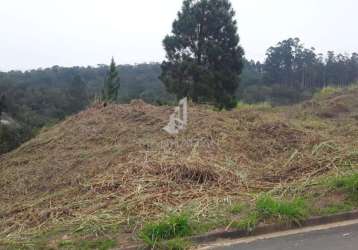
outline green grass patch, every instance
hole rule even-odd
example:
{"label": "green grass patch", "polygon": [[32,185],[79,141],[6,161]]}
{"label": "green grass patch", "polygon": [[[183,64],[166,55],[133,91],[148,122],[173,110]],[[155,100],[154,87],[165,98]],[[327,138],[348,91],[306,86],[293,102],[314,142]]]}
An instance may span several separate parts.
{"label": "green grass patch", "polygon": [[331,215],[346,212],[352,211],[354,208],[353,204],[347,203],[339,203],[337,204],[331,204],[325,207],[320,209],[319,213],[321,214],[319,215]]}
{"label": "green grass patch", "polygon": [[256,209],[260,217],[264,219],[273,219],[277,220],[281,222],[286,222],[299,224],[303,220],[307,218],[308,214],[308,207],[305,200],[302,198],[297,198],[291,201],[277,200],[268,195],[261,195],[256,202]]}
{"label": "green grass patch", "polygon": [[275,199],[269,195],[265,194],[258,197],[255,204],[255,208],[244,217],[238,221],[232,223],[232,227],[241,229],[250,232],[252,232],[260,222],[268,220],[281,223],[283,222],[287,223],[291,223],[300,224],[301,221],[307,218],[309,211],[307,203],[303,198],[296,198],[291,201],[283,200],[279,200]]}
{"label": "green grass patch", "polygon": [[327,97],[335,93],[342,91],[342,88],[336,87],[328,86],[326,87],[321,89],[317,92],[314,95],[314,99],[318,99]]}
{"label": "green grass patch", "polygon": [[353,200],[356,201],[358,201],[358,173],[354,173],[354,174],[343,176],[337,177],[329,184],[333,189],[343,191]]}
{"label": "green grass patch", "polygon": [[202,218],[193,220],[191,224],[192,231],[192,235],[203,234],[215,229],[227,226],[231,221],[231,213],[227,212],[225,217],[224,217],[220,214],[216,216],[215,218],[216,214],[211,214]]}
{"label": "green grass patch", "polygon": [[259,214],[255,211],[252,212],[247,215],[247,216],[240,220],[232,224],[232,227],[247,231],[248,232],[252,232],[256,227],[260,220]]}
{"label": "green grass patch", "polygon": [[145,243],[152,247],[158,246],[158,242],[165,240],[170,240],[187,236],[191,235],[192,231],[192,227],[190,225],[188,216],[184,214],[173,214],[162,220],[158,222],[154,222],[145,224],[142,230],[140,231],[139,236]]}
{"label": "green grass patch", "polygon": [[271,109],[272,107],[271,103],[267,102],[263,102],[254,104],[250,104],[242,102],[239,101],[236,106],[236,108],[240,110],[241,109]]}
{"label": "green grass patch", "polygon": [[192,244],[192,243],[184,239],[178,238],[177,238],[170,240],[161,242],[160,241],[156,247],[156,249],[163,250],[187,250],[191,248]]}

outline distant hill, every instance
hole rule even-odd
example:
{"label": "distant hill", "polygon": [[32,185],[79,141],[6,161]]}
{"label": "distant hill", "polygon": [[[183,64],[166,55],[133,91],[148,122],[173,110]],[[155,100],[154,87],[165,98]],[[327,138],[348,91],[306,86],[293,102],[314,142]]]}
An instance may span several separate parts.
{"label": "distant hill", "polygon": [[129,240],[125,235],[137,230],[144,220],[165,213],[172,208],[196,206],[204,216],[213,202],[223,196],[229,199],[250,199],[251,194],[274,189],[286,183],[298,182],[329,173],[336,166],[331,162],[348,161],[358,164],[358,159],[351,152],[358,149],[358,87],[343,89],[326,89],[309,101],[294,106],[273,108],[263,105],[243,105],[232,111],[217,112],[208,106],[189,105],[189,129],[176,137],[166,134],[162,129],[168,121],[172,108],[167,106],[155,106],[139,101],[121,105],[94,106],[50,128],[43,129],[37,136],[14,151],[0,157],[0,236],[11,235],[19,240],[24,233],[39,229],[52,230],[60,225],[64,227],[58,237],[70,237],[71,232],[78,230],[86,234],[91,232],[104,233],[115,224],[124,235],[119,241]]}
{"label": "distant hill", "polygon": [[[18,71],[0,72],[0,96],[5,96],[5,111],[22,126],[22,131],[7,139],[6,144],[11,144],[11,147],[0,147],[0,154],[21,144],[34,136],[40,128],[50,125],[62,120],[66,117],[83,110],[100,94],[109,67],[105,65],[98,65],[98,67],[70,67],[70,68],[55,66],[48,68],[28,71],[24,72]],[[122,103],[126,103],[133,99],[141,99],[154,104],[171,102],[174,98],[166,92],[164,86],[159,79],[160,71],[160,64],[156,63],[151,64],[121,65],[119,69],[121,81],[121,85],[118,102]],[[79,77],[84,84],[82,90],[76,81]]]}

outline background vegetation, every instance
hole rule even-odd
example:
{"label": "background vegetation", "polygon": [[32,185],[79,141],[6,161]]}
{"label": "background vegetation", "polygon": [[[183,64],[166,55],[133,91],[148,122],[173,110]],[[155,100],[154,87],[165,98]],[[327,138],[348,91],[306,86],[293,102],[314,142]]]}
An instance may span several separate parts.
{"label": "background vegetation", "polygon": [[[0,153],[6,152],[32,137],[41,127],[53,124],[69,115],[76,113],[88,106],[96,97],[100,95],[109,69],[109,65],[99,65],[95,67],[73,67],[69,68],[54,66],[50,68],[33,70],[23,72],[19,71],[0,72],[0,96],[5,96],[4,103],[4,111],[12,117],[20,126],[8,128],[0,125]],[[315,52],[314,48],[305,48],[298,38],[283,41],[267,50],[267,59],[262,63],[244,59],[244,66],[236,96],[243,103],[253,104],[266,102],[274,106],[292,104],[312,97],[316,91],[327,86],[337,86],[342,87],[358,80],[358,54],[345,55],[328,52],[326,56]],[[134,99],[141,99],[149,103],[161,105],[175,103],[176,97],[168,93],[164,85],[159,78],[161,74],[161,64],[156,63],[133,65],[119,65],[118,69],[121,85],[118,95],[118,102],[127,103]]]}

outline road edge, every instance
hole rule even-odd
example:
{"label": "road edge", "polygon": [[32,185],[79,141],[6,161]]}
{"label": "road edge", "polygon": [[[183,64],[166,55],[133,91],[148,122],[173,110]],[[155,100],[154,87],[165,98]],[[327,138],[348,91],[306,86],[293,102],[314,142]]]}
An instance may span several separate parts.
{"label": "road edge", "polygon": [[[348,212],[325,216],[317,216],[309,218],[299,224],[301,225],[293,224],[274,224],[257,226],[252,232],[247,232],[246,230],[232,229],[227,230],[225,229],[218,229],[208,233],[187,238],[190,241],[197,244],[203,244],[212,243],[219,240],[231,240],[243,238],[253,236],[258,236],[267,234],[280,232],[290,230],[303,228],[322,225],[340,222],[358,219],[358,210],[353,210],[355,211]],[[121,248],[118,249],[122,250],[130,250],[145,249],[145,245],[136,245],[131,247]]]}
{"label": "road edge", "polygon": [[234,239],[246,237],[251,236],[257,236],[265,234],[295,229],[308,227],[321,225],[339,222],[351,220],[358,219],[358,210],[354,210],[354,211],[332,215],[326,216],[320,216],[312,217],[300,223],[300,225],[290,224],[276,224],[264,225],[256,227],[252,232],[248,232],[245,230],[229,230],[221,229],[210,232],[206,234],[190,237],[189,239],[195,243],[199,243],[199,244],[212,242],[221,239]]}

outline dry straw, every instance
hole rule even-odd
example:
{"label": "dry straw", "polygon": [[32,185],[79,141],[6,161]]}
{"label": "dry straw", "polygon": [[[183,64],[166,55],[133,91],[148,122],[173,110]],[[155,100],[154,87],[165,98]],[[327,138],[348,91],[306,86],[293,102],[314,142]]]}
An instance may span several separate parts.
{"label": "dry straw", "polygon": [[357,145],[358,131],[358,103],[350,100],[358,97],[358,89],[351,89],[338,95],[330,96],[292,107],[268,109],[253,106],[228,112],[216,112],[205,106],[191,106],[189,110],[189,126],[186,131],[175,137],[167,135],[162,129],[172,111],[171,107],[157,107],[137,101],[127,105],[109,105],[104,107],[99,103],[51,128],[45,129],[35,138],[14,151],[0,158],[0,238],[9,240],[26,238],[40,230],[47,230],[57,225],[68,227],[77,232],[104,233],[117,226],[129,227],[128,232],[135,231],[146,218],[151,218],[175,208],[180,209],[194,203],[197,216],[207,216],[215,203],[222,199],[247,199],[254,193],[284,187],[293,182],[304,182],[308,179],[347,167],[354,168],[358,163]]}

